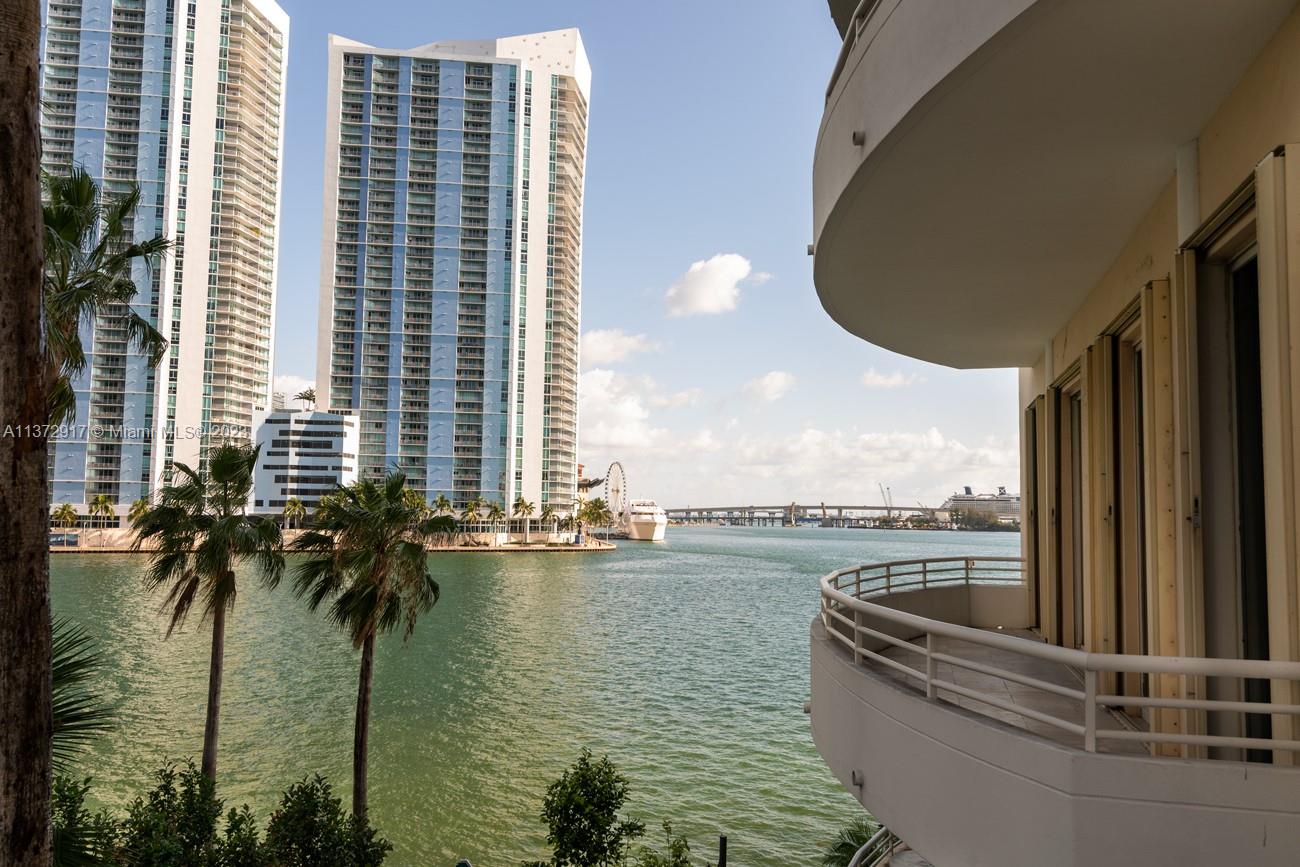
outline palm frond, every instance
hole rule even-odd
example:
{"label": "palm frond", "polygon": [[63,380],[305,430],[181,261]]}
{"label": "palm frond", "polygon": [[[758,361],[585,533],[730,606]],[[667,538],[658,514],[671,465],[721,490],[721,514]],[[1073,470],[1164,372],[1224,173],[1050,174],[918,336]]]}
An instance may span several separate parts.
{"label": "palm frond", "polygon": [[90,687],[104,661],[91,636],[81,627],[61,618],[53,622],[52,665],[52,705],[53,717],[52,762],[56,773],[68,773],[73,761],[95,737],[110,727],[112,711]]}
{"label": "palm frond", "polygon": [[857,851],[869,841],[879,828],[878,824],[867,818],[860,818],[840,831],[824,853],[821,863],[822,867],[848,867]]}
{"label": "palm frond", "polygon": [[428,573],[426,539],[430,534],[455,532],[456,522],[451,517],[432,517],[425,499],[405,489],[405,476],[394,471],[380,483],[365,479],[341,489],[320,504],[308,530],[293,544],[294,550],[312,555],[295,568],[294,592],[314,610],[327,604],[326,617],[349,635],[354,645],[359,647],[367,638],[403,626],[404,637],[410,635],[420,614],[429,610],[438,599],[438,585]]}
{"label": "palm frond", "polygon": [[131,306],[139,292],[132,275],[135,263],[142,263],[148,271],[157,268],[171,243],[160,236],[140,241],[133,239],[127,227],[141,196],[138,187],[118,196],[102,195],[93,178],[80,167],[65,174],[41,176],[46,198],[43,208],[45,264],[43,274],[45,349],[44,359],[53,392],[49,398],[50,420],[62,423],[75,417],[76,403],[69,396],[71,381],[86,370],[87,361],[81,337],[98,323],[124,328],[129,342],[145,353],[153,367],[165,357],[166,338]]}

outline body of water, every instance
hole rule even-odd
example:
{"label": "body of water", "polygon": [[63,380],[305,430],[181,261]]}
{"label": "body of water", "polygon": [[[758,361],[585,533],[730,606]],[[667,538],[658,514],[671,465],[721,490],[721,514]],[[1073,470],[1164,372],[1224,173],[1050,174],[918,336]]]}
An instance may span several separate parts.
{"label": "body of water", "polygon": [[[666,544],[621,542],[618,552],[598,554],[443,554],[430,559],[443,596],[405,645],[398,634],[380,640],[375,672],[370,765],[371,819],[396,847],[389,861],[395,867],[449,866],[464,856],[480,867],[497,867],[544,855],[544,832],[537,814],[546,788],[584,747],[609,755],[631,781],[630,813],[645,821],[655,841],[664,818],[689,835],[698,854],[713,855],[718,833],[729,834],[729,863],[753,867],[817,863],[822,846],[861,811],[820,761],[801,707],[808,697],[808,628],[818,604],[817,578],[836,568],[859,563],[923,557],[1018,554],[1017,534],[824,529],[671,528]],[[307,774],[322,772],[349,804],[352,728],[359,656],[341,634],[282,588],[269,593],[246,574],[228,627],[218,789],[228,806],[248,803],[264,821],[284,787]],[[198,757],[201,745],[210,632],[195,618],[168,641],[158,602],[141,589],[142,557],[58,554],[52,561],[53,611],[88,628],[109,659],[100,690],[117,706],[117,725],[83,759],[95,802],[119,809],[148,786],[150,774],[165,758]]]}

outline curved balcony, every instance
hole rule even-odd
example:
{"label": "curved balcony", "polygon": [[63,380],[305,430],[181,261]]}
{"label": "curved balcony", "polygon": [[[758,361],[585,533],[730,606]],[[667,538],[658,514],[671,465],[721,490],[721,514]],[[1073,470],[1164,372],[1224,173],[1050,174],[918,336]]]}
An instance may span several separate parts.
{"label": "curved balcony", "polygon": [[[1208,863],[1293,864],[1300,844],[1300,742],[1278,738],[1239,738],[1186,733],[1179,726],[1145,725],[1137,712],[1267,712],[1276,720],[1300,716],[1300,706],[1113,694],[1117,672],[1138,672],[1150,678],[1265,678],[1300,681],[1300,663],[1087,653],[1045,644],[1030,630],[1033,605],[1019,559],[973,557],[893,562],[840,570],[821,579],[821,612],[812,624],[812,731],[816,746],[836,777],[875,816],[934,865],[1176,865]],[[1209,749],[1247,749],[1273,757],[1274,765],[1186,758]]]}
{"label": "curved balcony", "polygon": [[1029,366],[1118,255],[1124,243],[1171,180],[1177,148],[1194,139],[1295,4],[1292,0],[1093,2],[1083,0],[863,0],[847,15],[844,0],[830,0],[846,37],[829,86],[814,161],[814,280],[826,311],[847,330],[885,348],[956,367]]}

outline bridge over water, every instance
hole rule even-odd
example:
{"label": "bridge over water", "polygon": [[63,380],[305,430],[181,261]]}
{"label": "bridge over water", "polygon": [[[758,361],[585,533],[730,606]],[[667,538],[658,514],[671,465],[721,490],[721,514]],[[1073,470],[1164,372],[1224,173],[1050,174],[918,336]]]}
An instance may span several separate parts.
{"label": "bridge over water", "polygon": [[939,509],[922,506],[877,505],[801,504],[793,502],[785,505],[750,505],[666,508],[669,521],[687,524],[721,524],[735,526],[795,526],[801,524],[815,524],[823,526],[858,527],[887,525],[905,519],[922,519],[929,522],[938,521]]}

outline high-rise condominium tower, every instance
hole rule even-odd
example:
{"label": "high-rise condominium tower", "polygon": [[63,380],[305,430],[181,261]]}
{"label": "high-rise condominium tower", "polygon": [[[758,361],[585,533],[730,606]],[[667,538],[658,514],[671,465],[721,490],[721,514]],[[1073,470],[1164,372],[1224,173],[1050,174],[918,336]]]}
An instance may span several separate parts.
{"label": "high-rise condominium tower", "polygon": [[521,495],[534,504],[570,508],[576,493],[577,380],[582,204],[590,69],[577,29],[491,40],[435,43],[408,50],[390,51],[331,36],[317,393],[322,408],[359,413],[361,421],[360,473],[372,478],[397,467],[430,499],[444,492],[460,507],[475,497],[508,504]]}
{"label": "high-rise condominium tower", "polygon": [[272,0],[49,0],[46,12],[42,106],[43,166],[51,174],[82,166],[110,194],[138,186],[142,195],[130,231],[140,240],[160,233],[176,242],[161,269],[136,268],[136,308],[171,341],[165,361],[151,371],[112,316],[82,328],[89,366],[77,383],[77,423],[55,442],[51,457],[54,501],[85,505],[102,493],[119,504],[119,513],[156,486],[172,460],[197,465],[206,446],[251,425],[252,414],[269,408],[288,31],[288,15]]}

